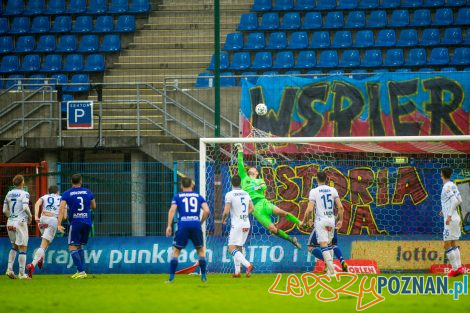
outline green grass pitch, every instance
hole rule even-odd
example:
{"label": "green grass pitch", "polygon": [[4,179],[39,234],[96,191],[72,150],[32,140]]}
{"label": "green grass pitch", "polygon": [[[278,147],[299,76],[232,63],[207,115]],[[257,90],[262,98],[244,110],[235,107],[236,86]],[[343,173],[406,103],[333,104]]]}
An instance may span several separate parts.
{"label": "green grass pitch", "polygon": [[[357,297],[341,294],[338,300],[331,302],[322,302],[316,299],[314,293],[300,298],[270,294],[268,290],[275,280],[277,274],[255,274],[250,278],[235,279],[226,274],[208,274],[208,283],[202,283],[197,275],[177,275],[175,283],[165,285],[166,275],[91,275],[86,280],[74,280],[65,275],[35,275],[32,280],[11,280],[4,276],[0,278],[0,307],[2,312],[32,312],[36,313],[67,312],[82,313],[133,312],[137,313],[148,312],[245,312],[256,313],[271,312],[280,313],[303,312],[355,312]],[[384,293],[385,300],[361,312],[392,312],[396,313],[417,312],[470,312],[470,295],[461,295],[459,300],[455,301],[451,295],[391,295]],[[285,290],[285,284],[288,274],[284,274],[277,289]],[[463,276],[448,280],[451,287],[454,281],[463,281]],[[343,284],[332,282],[330,286],[337,288]],[[357,291],[358,283],[349,289]],[[370,294],[363,301],[374,299]],[[366,286],[370,285],[368,279]]]}

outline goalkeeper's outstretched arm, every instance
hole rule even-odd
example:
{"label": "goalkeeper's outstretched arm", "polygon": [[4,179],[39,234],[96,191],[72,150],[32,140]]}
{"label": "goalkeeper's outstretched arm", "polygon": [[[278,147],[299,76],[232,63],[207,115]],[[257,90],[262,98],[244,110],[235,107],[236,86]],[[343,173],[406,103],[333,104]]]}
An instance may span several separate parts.
{"label": "goalkeeper's outstretched arm", "polygon": [[238,143],[236,145],[238,152],[238,157],[237,155],[238,163],[238,173],[243,181],[247,176],[247,174],[244,166],[243,153],[243,149],[242,144]]}

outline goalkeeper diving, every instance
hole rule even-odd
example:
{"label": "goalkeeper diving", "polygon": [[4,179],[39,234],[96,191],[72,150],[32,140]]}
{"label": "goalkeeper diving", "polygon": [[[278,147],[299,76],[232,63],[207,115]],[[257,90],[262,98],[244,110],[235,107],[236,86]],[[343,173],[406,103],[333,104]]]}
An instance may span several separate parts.
{"label": "goalkeeper diving", "polygon": [[247,173],[245,169],[243,157],[243,146],[239,143],[235,145],[238,151],[238,173],[242,180],[242,189],[248,193],[252,200],[254,207],[253,215],[259,223],[273,234],[281,238],[290,242],[299,249],[302,249],[296,237],[291,237],[285,232],[275,226],[271,219],[271,215],[282,217],[295,224],[300,224],[300,220],[293,215],[279,208],[267,200],[264,194],[267,187],[266,184],[262,178],[258,178],[259,174],[258,170],[254,167],[249,168]]}

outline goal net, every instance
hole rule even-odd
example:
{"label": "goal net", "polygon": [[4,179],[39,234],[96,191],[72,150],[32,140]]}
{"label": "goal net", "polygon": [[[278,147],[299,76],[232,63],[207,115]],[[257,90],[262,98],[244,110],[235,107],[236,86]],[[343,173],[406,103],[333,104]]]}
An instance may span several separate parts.
{"label": "goal net", "polygon": [[[338,231],[338,244],[346,260],[356,260],[359,265],[364,261],[375,261],[380,271],[428,271],[432,265],[447,263],[442,246],[443,218],[439,216],[442,181],[440,177],[440,168],[449,167],[453,170],[452,180],[457,184],[464,200],[458,211],[462,220],[462,233],[470,232],[470,136],[384,137],[280,138],[261,133],[254,133],[252,137],[242,138],[201,138],[200,143],[200,161],[199,186],[201,194],[206,197],[212,212],[205,226],[207,252],[210,272],[232,273],[234,269],[232,257],[228,252],[227,242],[230,229],[230,219],[225,226],[221,222],[225,194],[231,190],[230,177],[238,172],[236,143],[242,143],[244,166],[256,167],[267,185],[265,196],[272,203],[302,220],[308,203],[308,192],[317,186],[316,175],[319,171],[325,171],[328,177],[327,184],[337,188],[344,210],[343,222]],[[303,248],[298,250],[290,243],[273,235],[251,216],[251,229],[244,251],[247,259],[254,264],[256,272],[272,273],[281,272],[301,272],[312,271],[315,266],[315,258],[306,248],[311,229],[304,230],[284,218],[272,217],[272,223],[292,237],[297,237]],[[469,238],[462,236],[461,251],[470,251]],[[470,256],[463,255],[463,263],[470,263]]]}

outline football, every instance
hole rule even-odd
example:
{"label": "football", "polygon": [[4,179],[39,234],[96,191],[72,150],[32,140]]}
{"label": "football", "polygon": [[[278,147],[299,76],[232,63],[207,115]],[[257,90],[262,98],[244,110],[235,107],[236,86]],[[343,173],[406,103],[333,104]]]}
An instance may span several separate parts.
{"label": "football", "polygon": [[256,114],[262,116],[266,114],[267,112],[267,107],[264,103],[260,103],[256,106],[255,110]]}

